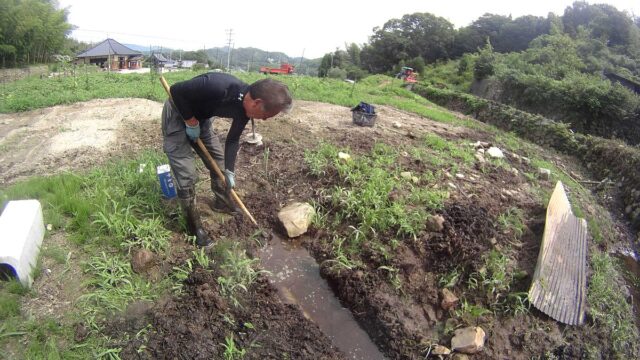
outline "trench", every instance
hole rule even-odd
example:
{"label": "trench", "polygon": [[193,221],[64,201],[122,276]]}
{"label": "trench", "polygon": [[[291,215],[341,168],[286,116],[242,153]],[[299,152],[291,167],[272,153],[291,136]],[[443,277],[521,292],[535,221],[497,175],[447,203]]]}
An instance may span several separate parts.
{"label": "trench", "polygon": [[313,257],[301,246],[296,242],[285,241],[275,235],[269,244],[262,248],[258,253],[263,268],[270,272],[269,281],[276,287],[283,302],[296,305],[300,308],[304,316],[318,325],[325,335],[329,337],[333,344],[350,359],[374,360],[385,359],[383,355],[356,321],[350,311],[342,306],[340,302],[334,295],[328,283],[321,277],[319,266]]}

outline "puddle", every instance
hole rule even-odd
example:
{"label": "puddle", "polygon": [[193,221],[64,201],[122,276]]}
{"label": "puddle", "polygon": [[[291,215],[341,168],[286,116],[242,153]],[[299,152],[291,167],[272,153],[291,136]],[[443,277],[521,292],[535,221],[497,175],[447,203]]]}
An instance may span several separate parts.
{"label": "puddle", "polygon": [[269,276],[270,281],[278,290],[279,294],[285,303],[300,305],[305,317],[316,323],[319,327],[331,340],[333,344],[351,359],[375,360],[385,358],[380,352],[363,329],[357,323],[349,310],[345,309],[334,295],[326,281],[320,276],[319,267],[315,260],[305,249],[298,245],[284,241],[274,235],[271,244],[260,250],[259,255],[263,268],[273,273]]}

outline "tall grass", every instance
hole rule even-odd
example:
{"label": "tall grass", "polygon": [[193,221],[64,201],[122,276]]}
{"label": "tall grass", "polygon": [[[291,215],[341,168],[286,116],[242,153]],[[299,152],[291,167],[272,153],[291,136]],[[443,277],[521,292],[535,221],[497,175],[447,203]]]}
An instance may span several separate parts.
{"label": "tall grass", "polygon": [[[161,253],[167,249],[170,233],[164,226],[178,224],[170,215],[171,210],[162,204],[160,187],[155,174],[156,165],[167,162],[164,155],[156,152],[147,152],[134,159],[118,159],[105,166],[82,173],[63,173],[53,176],[34,178],[13,185],[0,191],[0,200],[37,199],[43,205],[45,223],[53,223],[53,231],[63,230],[71,242],[55,246],[56,251],[43,251],[43,255],[59,263],[65,262],[66,272],[69,268],[68,259],[72,248],[76,259],[88,258],[87,262],[79,261],[84,271],[82,293],[77,294],[77,305],[71,312],[55,315],[65,319],[64,324],[51,327],[42,319],[25,318],[20,309],[20,296],[30,296],[26,293],[16,294],[12,287],[0,287],[0,319],[5,326],[0,332],[0,346],[17,337],[24,337],[29,346],[17,352],[28,358],[82,358],[115,357],[119,350],[105,347],[109,340],[98,333],[112,312],[123,311],[130,302],[142,300],[152,300],[171,289],[176,278],[171,276],[153,284],[132,271],[128,256],[131,248],[145,248]],[[87,325],[93,331],[82,350],[72,348],[74,335],[71,325],[75,320]]]}

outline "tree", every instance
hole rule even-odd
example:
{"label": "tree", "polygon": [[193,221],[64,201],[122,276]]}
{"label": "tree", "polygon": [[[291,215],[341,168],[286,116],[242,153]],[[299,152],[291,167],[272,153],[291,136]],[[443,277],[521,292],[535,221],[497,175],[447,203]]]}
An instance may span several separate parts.
{"label": "tree", "polygon": [[489,40],[487,40],[485,47],[481,50],[479,56],[474,65],[474,75],[475,79],[480,80],[487,78],[492,75],[494,75],[495,70],[494,69],[495,55],[491,44]]}
{"label": "tree", "polygon": [[17,65],[48,61],[51,55],[63,52],[66,36],[72,27],[67,22],[67,10],[55,8],[56,2],[45,0],[0,0],[0,45],[3,49],[1,53],[3,64],[9,59],[13,66]]}
{"label": "tree", "polygon": [[372,72],[390,72],[396,64],[413,58],[420,57],[427,63],[432,63],[441,59],[445,59],[449,57],[454,38],[455,32],[452,24],[444,18],[428,13],[415,13],[413,14],[405,15],[400,19],[392,19],[386,22],[382,28],[374,28],[374,33],[370,39],[370,44],[362,49],[361,55],[363,66]]}
{"label": "tree", "polygon": [[354,65],[359,67],[361,64],[361,49],[356,43],[352,43],[350,44],[345,44],[346,51],[350,62]]}
{"label": "tree", "polygon": [[564,14],[562,18],[565,30],[569,34],[573,37],[576,36],[581,26],[587,29],[591,32],[591,36],[601,40],[609,46],[619,46],[623,48],[630,46],[637,46],[639,34],[639,28],[635,26],[633,18],[625,12],[621,12],[611,5],[605,4],[596,4],[592,5],[582,1],[577,1],[565,9]]}

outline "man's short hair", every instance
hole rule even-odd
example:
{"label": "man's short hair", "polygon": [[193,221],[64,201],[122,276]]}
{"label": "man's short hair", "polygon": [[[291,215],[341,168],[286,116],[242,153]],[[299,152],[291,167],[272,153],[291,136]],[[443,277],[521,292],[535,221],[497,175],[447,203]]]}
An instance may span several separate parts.
{"label": "man's short hair", "polygon": [[259,99],[263,100],[263,109],[268,112],[275,111],[286,113],[289,112],[292,107],[292,99],[287,86],[279,81],[268,78],[265,78],[257,81],[250,85],[249,92],[253,99]]}

